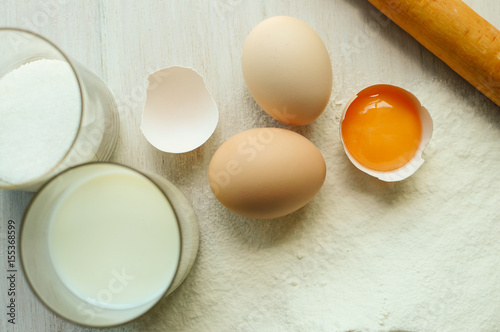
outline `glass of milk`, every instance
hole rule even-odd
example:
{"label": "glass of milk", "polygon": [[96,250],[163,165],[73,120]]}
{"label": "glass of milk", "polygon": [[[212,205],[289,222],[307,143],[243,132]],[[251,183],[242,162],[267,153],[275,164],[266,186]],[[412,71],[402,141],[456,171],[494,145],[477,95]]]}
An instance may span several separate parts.
{"label": "glass of milk", "polygon": [[68,320],[83,325],[95,327],[111,326],[126,323],[144,314],[160,300],[175,290],[186,277],[192,266],[198,251],[198,223],[191,204],[178,188],[159,175],[140,172],[122,165],[110,163],[87,163],[64,171],[44,185],[37,194],[28,208],[23,221],[20,236],[21,259],[26,277],[37,296],[53,311]]}
{"label": "glass of milk", "polygon": [[39,35],[21,30],[0,27],[0,126],[0,189],[9,189],[36,190],[47,180],[62,170],[75,165],[95,160],[104,161],[110,158],[118,137],[119,119],[117,107],[113,97],[106,85],[96,76],[80,64],[66,56],[57,46]]}

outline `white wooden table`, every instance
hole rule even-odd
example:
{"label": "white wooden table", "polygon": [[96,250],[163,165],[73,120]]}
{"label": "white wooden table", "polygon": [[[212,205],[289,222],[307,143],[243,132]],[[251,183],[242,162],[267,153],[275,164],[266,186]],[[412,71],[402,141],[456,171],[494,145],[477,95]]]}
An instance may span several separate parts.
{"label": "white wooden table", "polygon": [[[469,159],[462,159],[462,173],[449,177],[450,185],[441,183],[432,191],[434,181],[459,169],[447,169],[447,149],[456,149],[457,159],[470,147],[459,148],[461,143],[476,140],[467,130],[483,125],[490,137],[496,137],[500,128],[500,110],[393,23],[377,20],[376,10],[365,0],[252,1],[248,0],[170,1],[84,1],[60,0],[40,1],[0,0],[0,25],[32,30],[50,39],[69,55],[92,70],[108,84],[119,104],[121,116],[121,133],[113,161],[156,172],[168,178],[184,191],[192,202],[200,219],[201,239],[199,256],[189,277],[175,293],[137,321],[111,331],[343,331],[349,329],[380,331],[395,329],[411,331],[423,326],[429,331],[460,330],[463,325],[446,320],[459,312],[453,304],[440,305],[439,284],[444,272],[438,272],[439,280],[420,278],[409,263],[407,270],[390,271],[398,282],[361,285],[366,291],[366,301],[352,293],[337,296],[343,288],[339,275],[346,272],[337,254],[372,248],[375,264],[393,264],[385,250],[405,248],[391,243],[384,235],[385,226],[380,227],[381,244],[364,242],[362,231],[357,239],[352,229],[362,229],[363,220],[396,221],[401,216],[416,223],[431,220],[444,224],[451,219],[465,222],[483,210],[484,221],[500,223],[498,194],[500,158],[498,144],[493,144],[481,165],[472,161],[477,156],[472,152]],[[309,137],[325,155],[329,174],[320,195],[305,210],[274,221],[254,221],[238,217],[221,207],[209,190],[206,171],[211,157],[223,140],[245,129],[267,126],[285,127],[263,113],[249,95],[242,76],[240,60],[244,40],[251,29],[263,19],[275,15],[289,15],[302,19],[316,29],[328,48],[334,68],[334,84],[330,106],[313,125],[302,128],[287,127]],[[357,172],[342,154],[337,132],[338,120],[345,101],[362,88],[381,82],[399,85],[423,94],[435,119],[435,137],[426,156],[428,163],[410,180],[401,185],[386,185]],[[147,75],[155,70],[174,65],[193,67],[202,75],[220,109],[220,123],[213,137],[202,147],[190,153],[175,155],[161,153],[150,146],[139,131]],[[53,315],[31,292],[21,271],[17,275],[17,298],[16,326],[6,322],[6,226],[9,219],[20,225],[24,210],[32,197],[31,193],[0,191],[0,331],[32,332],[53,331],[88,331]],[[435,308],[419,314],[426,324],[407,313],[420,310],[418,299],[394,300],[402,289],[408,289],[411,298],[412,287],[423,287],[431,284],[424,301]],[[500,2],[493,0],[464,0],[495,26],[500,27]],[[500,311],[495,316],[485,313],[475,331],[500,331]],[[494,285],[476,294],[499,310],[500,289]],[[364,203],[374,204],[379,212],[349,221],[349,213]],[[385,291],[379,316],[362,316],[363,311],[370,312],[375,290]],[[468,185],[482,181],[474,170],[489,177],[482,190],[467,195]],[[449,261],[444,253],[434,257],[436,264]],[[472,264],[475,260],[469,255],[456,265]],[[492,225],[491,232],[499,240],[500,230]],[[447,124],[455,112],[464,116],[463,122],[455,117]],[[453,303],[468,299],[459,293]],[[457,145],[445,137],[455,134]],[[422,247],[411,252],[424,256]],[[440,93],[454,98],[439,99]],[[496,273],[492,266],[484,273]],[[464,129],[463,138],[459,137],[461,125]],[[473,280],[464,276],[459,282]],[[394,265],[402,262],[394,257]],[[413,198],[411,190],[419,193]]]}

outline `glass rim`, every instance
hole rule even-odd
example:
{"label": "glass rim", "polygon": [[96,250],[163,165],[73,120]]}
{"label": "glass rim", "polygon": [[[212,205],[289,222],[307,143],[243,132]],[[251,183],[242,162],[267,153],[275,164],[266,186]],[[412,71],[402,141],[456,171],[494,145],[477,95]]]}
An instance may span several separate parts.
{"label": "glass rim", "polygon": [[[80,100],[80,116],[78,124],[78,128],[72,140],[71,144],[61,158],[61,159],[56,162],[55,165],[41,175],[34,179],[20,183],[10,184],[5,185],[0,183],[0,189],[21,189],[39,184],[41,179],[46,179],[47,181],[51,178],[51,174],[61,166],[68,157],[70,153],[75,147],[78,137],[81,135],[85,104],[84,101],[82,81],[80,76],[75,67],[71,59],[56,45],[53,42],[37,33],[26,29],[9,27],[0,27],[0,33],[7,32],[23,33],[39,39],[46,43],[62,56],[65,62],[69,65],[78,85]],[[0,178],[5,184],[6,181],[2,180],[1,175]]]}
{"label": "glass rim", "polygon": [[[43,305],[56,315],[74,324],[85,327],[100,328],[106,328],[115,327],[127,324],[140,318],[156,307],[161,300],[169,293],[180,271],[181,261],[183,250],[183,244],[182,229],[179,221],[179,217],[175,207],[167,195],[153,179],[142,171],[136,169],[132,167],[115,162],[105,161],[106,162],[94,161],[70,167],[57,174],[44,183],[40,189],[34,195],[27,207],[23,216],[19,233],[19,256],[24,275],[30,288]],[[34,286],[28,273],[24,262],[22,245],[23,241],[23,233],[26,223],[26,218],[35,201],[43,192],[48,186],[60,176],[75,169],[93,165],[109,165],[124,168],[143,177],[155,186],[162,194],[173,211],[178,229],[179,243],[179,254],[177,258],[177,266],[171,282],[154,303],[146,310],[138,315],[115,324],[97,325],[86,324],[83,322],[76,321],[65,316],[44,300]]]}

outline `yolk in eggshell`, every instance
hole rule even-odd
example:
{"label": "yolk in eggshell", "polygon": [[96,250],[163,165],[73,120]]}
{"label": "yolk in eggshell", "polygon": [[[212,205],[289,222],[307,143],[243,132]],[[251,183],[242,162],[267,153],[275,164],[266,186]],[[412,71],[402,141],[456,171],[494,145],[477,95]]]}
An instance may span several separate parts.
{"label": "yolk in eggshell", "polygon": [[420,116],[417,107],[400,88],[389,85],[377,85],[362,90],[348,108],[341,126],[341,134],[345,147],[353,158],[366,167],[378,171],[390,171],[400,168],[409,162],[417,152],[422,136],[422,126]]}

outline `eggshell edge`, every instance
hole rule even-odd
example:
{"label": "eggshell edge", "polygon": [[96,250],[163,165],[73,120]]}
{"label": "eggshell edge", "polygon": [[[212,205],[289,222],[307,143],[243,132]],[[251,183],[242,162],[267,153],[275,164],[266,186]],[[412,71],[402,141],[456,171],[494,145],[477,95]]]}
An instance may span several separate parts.
{"label": "eggshell edge", "polygon": [[[140,129],[143,135],[150,144],[155,148],[160,151],[164,152],[177,154],[190,152],[200,147],[208,141],[215,131],[218,125],[220,115],[217,104],[214,99],[211,92],[208,88],[202,75],[195,69],[190,67],[178,66],[172,66],[170,67],[163,68],[151,73],[147,76],[146,97],[142,111],[141,118],[141,124]],[[147,101],[150,96],[149,87],[151,84],[151,79],[156,75],[161,75],[161,72],[179,68],[183,69],[187,69],[192,71],[198,75],[202,82],[204,87],[208,94],[212,102],[213,109],[215,110],[215,118],[214,125],[206,139],[199,144],[188,149],[161,148],[156,144],[151,141],[143,126],[144,120],[145,108]]]}
{"label": "eggshell edge", "polygon": [[358,162],[349,152],[344,143],[342,135],[342,124],[345,118],[346,113],[352,103],[358,96],[357,94],[349,100],[345,107],[341,116],[339,128],[340,139],[345,152],[349,160],[360,170],[385,182],[395,182],[403,180],[414,174],[424,163],[424,159],[422,158],[422,154],[432,138],[433,128],[433,121],[430,114],[426,108],[422,106],[417,97],[408,91],[402,88],[395,86],[399,89],[411,100],[418,110],[422,125],[422,136],[420,144],[414,157],[406,164],[402,167],[392,171],[383,172],[370,169]]}

